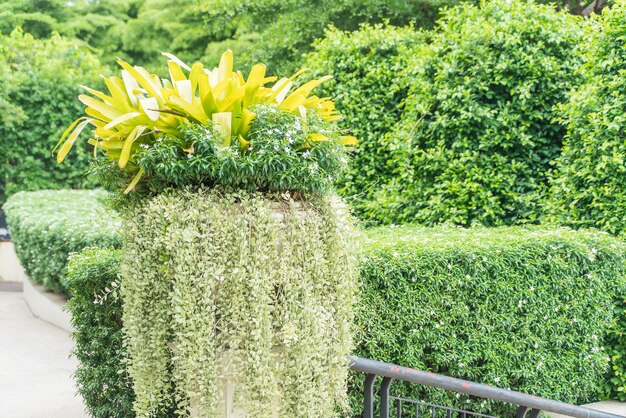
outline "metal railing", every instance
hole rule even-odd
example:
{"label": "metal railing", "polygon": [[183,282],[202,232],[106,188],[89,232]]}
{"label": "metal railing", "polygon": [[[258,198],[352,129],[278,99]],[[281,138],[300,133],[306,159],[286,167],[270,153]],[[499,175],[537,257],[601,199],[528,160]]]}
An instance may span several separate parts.
{"label": "metal railing", "polygon": [[448,418],[457,417],[483,417],[496,418],[491,416],[449,407],[442,406],[414,400],[391,396],[390,389],[392,381],[396,380],[425,385],[480,398],[504,402],[518,406],[515,418],[537,418],[542,411],[561,414],[566,416],[580,418],[619,418],[624,416],[612,414],[553,400],[538,397],[522,393],[427,372],[373,360],[356,357],[349,357],[350,369],[366,374],[364,389],[364,409],[363,418],[374,418],[374,384],[378,376],[382,377],[379,394],[380,405],[379,410],[380,418],[389,418],[392,406],[395,402],[395,417],[402,418],[405,408],[409,404],[414,417],[441,416],[435,414],[443,412],[444,416]]}

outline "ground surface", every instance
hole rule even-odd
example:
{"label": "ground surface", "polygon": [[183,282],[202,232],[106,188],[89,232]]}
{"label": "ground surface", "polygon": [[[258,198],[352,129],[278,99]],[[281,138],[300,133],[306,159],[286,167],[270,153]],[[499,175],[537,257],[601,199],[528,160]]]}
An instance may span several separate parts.
{"label": "ground surface", "polygon": [[0,288],[0,418],[82,418],[87,417],[80,397],[76,395],[76,390],[72,378],[72,374],[76,366],[76,360],[69,357],[73,344],[68,333],[33,316],[22,298],[22,293]]}
{"label": "ground surface", "polygon": [[[583,406],[596,410],[611,413],[620,416],[626,417],[626,403],[615,401],[605,401],[589,404]],[[568,418],[562,415],[552,414],[551,417],[554,418]]]}

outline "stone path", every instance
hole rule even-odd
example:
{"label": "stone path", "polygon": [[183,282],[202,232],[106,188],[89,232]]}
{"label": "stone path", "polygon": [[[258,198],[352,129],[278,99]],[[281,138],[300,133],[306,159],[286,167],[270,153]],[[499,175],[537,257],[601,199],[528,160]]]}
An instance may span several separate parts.
{"label": "stone path", "polygon": [[76,360],[69,357],[73,344],[69,334],[52,325],[34,317],[25,303],[20,291],[0,291],[0,418],[84,418],[88,416],[78,395],[72,379],[72,374],[76,366]]}

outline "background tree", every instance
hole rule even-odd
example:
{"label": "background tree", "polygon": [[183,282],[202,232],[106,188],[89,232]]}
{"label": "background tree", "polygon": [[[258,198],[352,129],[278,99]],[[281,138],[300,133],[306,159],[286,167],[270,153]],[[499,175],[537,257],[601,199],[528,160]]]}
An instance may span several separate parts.
{"label": "background tree", "polygon": [[559,222],[578,228],[594,227],[616,234],[622,234],[626,228],[626,196],[624,192],[626,183],[626,145],[624,141],[624,127],[626,123],[626,82],[623,75],[626,70],[626,3],[620,2],[607,13],[599,25],[589,25],[586,38],[591,40],[584,45],[587,63],[582,69],[586,81],[580,85],[567,104],[562,107],[564,123],[568,126],[562,154],[558,161],[558,172],[553,181],[553,209]]}
{"label": "background tree", "polygon": [[[265,62],[272,73],[288,73],[299,68],[303,59],[303,55],[313,49],[312,44],[315,40],[324,37],[324,30],[331,25],[343,31],[356,31],[362,23],[379,23],[384,21],[397,26],[412,24],[416,27],[432,27],[439,14],[440,8],[460,4],[461,0],[323,0],[316,1],[301,0],[218,0],[205,3],[207,19],[217,41],[208,46],[206,53],[207,58],[215,57],[217,53],[227,47],[236,48],[241,58],[241,64],[248,66],[257,62]],[[469,0],[471,4],[478,0]]]}
{"label": "background tree", "polygon": [[81,113],[83,106],[75,99],[81,92],[78,84],[100,83],[98,74],[106,72],[84,43],[74,40],[67,40],[56,34],[49,39],[35,39],[30,35],[16,30],[9,36],[0,35],[0,108],[8,108],[0,117],[0,204],[11,194],[21,190],[72,188],[88,186],[84,175],[91,154],[86,146],[78,147],[78,157],[70,164],[60,167],[51,156],[51,152],[67,124]]}

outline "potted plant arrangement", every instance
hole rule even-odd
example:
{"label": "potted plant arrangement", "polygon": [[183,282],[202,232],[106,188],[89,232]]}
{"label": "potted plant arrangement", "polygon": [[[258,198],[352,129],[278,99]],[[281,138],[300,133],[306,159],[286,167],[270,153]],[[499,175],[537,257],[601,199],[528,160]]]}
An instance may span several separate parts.
{"label": "potted plant arrangement", "polygon": [[267,77],[264,64],[254,65],[247,77],[233,70],[233,52],[225,51],[217,68],[208,70],[199,61],[190,66],[166,53],[169,76],[166,80],[120,60],[121,76],[104,78],[108,93],[84,87],[90,95],[80,95],[87,115],[75,121],[64,134],[56,149],[58,162],[62,162],[83,130],[91,125],[94,154],[101,154],[91,173],[128,195],[117,203],[122,207],[124,240],[121,283],[128,369],[136,397],[134,408],[138,416],[251,417],[330,417],[346,405],[347,355],[350,351],[356,270],[354,233],[347,210],[331,189],[346,165],[346,150],[356,144],[356,138],[342,134],[333,102],[310,93],[329,76],[294,86],[302,70],[288,78]]}

